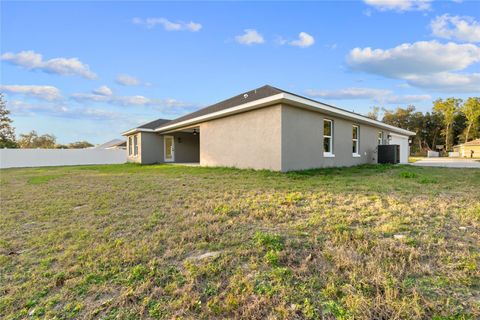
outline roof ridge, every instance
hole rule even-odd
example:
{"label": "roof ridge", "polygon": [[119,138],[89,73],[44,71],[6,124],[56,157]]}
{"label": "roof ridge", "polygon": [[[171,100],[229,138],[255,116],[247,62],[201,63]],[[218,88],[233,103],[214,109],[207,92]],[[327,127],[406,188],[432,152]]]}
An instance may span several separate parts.
{"label": "roof ridge", "polygon": [[[166,123],[162,124],[158,127],[156,129],[176,123],[194,118],[195,117],[204,115],[218,111],[227,109],[241,104],[258,100],[262,98],[268,97],[276,94],[286,92],[267,84],[260,87],[245,91],[229,98],[225,99],[213,104],[207,106],[195,111],[179,117],[172,120]],[[253,97],[248,94],[254,91],[257,96]]]}

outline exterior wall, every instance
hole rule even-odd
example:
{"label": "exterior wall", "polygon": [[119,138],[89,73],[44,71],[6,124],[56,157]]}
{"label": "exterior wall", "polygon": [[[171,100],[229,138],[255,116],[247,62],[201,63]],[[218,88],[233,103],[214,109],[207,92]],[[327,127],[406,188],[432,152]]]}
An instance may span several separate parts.
{"label": "exterior wall", "polygon": [[228,117],[213,120],[200,124],[200,164],[203,166],[225,166],[230,167],[259,169],[282,170],[281,163],[281,127],[282,105],[276,105],[274,106],[258,109]]}
{"label": "exterior wall", "polygon": [[[150,164],[157,163],[163,161],[163,140],[160,135],[155,133],[145,132],[138,132],[127,137],[127,149],[126,147],[127,161],[132,162],[146,164]],[[129,155],[129,147],[130,141],[129,137],[132,137],[132,141],[133,142],[133,136],[137,136],[138,150],[137,156],[134,155],[134,147],[132,143],[132,153],[133,154]]]}
{"label": "exterior wall", "polygon": [[[383,143],[387,143],[388,132],[377,127],[291,106],[279,104],[201,123],[199,136],[184,131],[161,135],[154,133],[137,132],[139,153],[138,157],[128,156],[128,161],[146,164],[164,162],[164,136],[174,136],[174,162],[199,162],[203,166],[221,166],[282,171],[301,170],[314,168],[351,166],[368,163],[377,163],[378,134],[382,131]],[[324,157],[323,146],[323,119],[333,120],[333,157]],[[392,145],[397,137],[401,146],[402,162],[408,162],[408,136],[392,134]],[[352,155],[352,125],[359,126],[359,155]],[[127,139],[127,155],[129,148]]]}
{"label": "exterior wall", "polygon": [[[141,163],[141,154],[139,151],[137,156],[134,155],[134,154],[133,148],[134,150],[133,141],[134,136],[137,136],[137,141],[140,151],[140,142],[141,136],[140,138],[140,133],[136,133],[136,134],[129,135],[126,137],[127,139],[126,151],[127,159],[128,162]],[[129,154],[130,142],[130,138],[132,138],[132,143],[131,147],[132,149],[132,153],[131,155]]]}
{"label": "exterior wall", "polygon": [[[383,130],[372,126],[357,123],[350,121],[302,109],[284,105],[282,108],[282,171],[301,170],[313,168],[351,166],[367,163],[376,163],[377,156],[378,134],[381,131],[385,137],[387,133]],[[323,118],[333,120],[333,149],[334,157],[324,157],[323,152]],[[359,125],[359,157],[352,156],[352,125]]]}
{"label": "exterior wall", "polygon": [[459,148],[460,157],[464,157],[469,158],[471,157],[471,152],[473,149],[473,158],[480,158],[480,145],[460,145]]}
{"label": "exterior wall", "polygon": [[[170,135],[174,137],[174,162],[184,163],[195,162],[200,162],[200,135],[194,135],[191,133],[177,132],[170,134],[166,134],[166,136]],[[162,141],[162,163],[163,161],[163,145]],[[163,135],[162,138],[163,141]]]}
{"label": "exterior wall", "polygon": [[146,132],[140,132],[140,142],[139,147],[140,163],[145,164],[150,164],[163,162],[163,139],[160,135],[156,133]]}
{"label": "exterior wall", "polygon": [[[126,153],[128,162],[133,162],[145,164],[162,163],[164,162],[164,135],[160,135],[152,132],[141,132],[131,135],[132,139],[136,134],[138,141],[138,156],[133,156],[133,144],[132,147],[132,155],[128,155],[129,145],[129,135],[127,138],[127,144]],[[199,162],[199,137],[189,133],[176,132],[178,133],[166,134],[174,137],[174,142],[175,162]]]}
{"label": "exterior wall", "polygon": [[409,163],[408,162],[408,158],[410,154],[410,147],[408,142],[409,138],[408,136],[399,135],[395,133],[390,133],[391,137],[392,137],[390,142],[388,143],[391,144],[395,144],[400,145],[400,163],[405,164]]}

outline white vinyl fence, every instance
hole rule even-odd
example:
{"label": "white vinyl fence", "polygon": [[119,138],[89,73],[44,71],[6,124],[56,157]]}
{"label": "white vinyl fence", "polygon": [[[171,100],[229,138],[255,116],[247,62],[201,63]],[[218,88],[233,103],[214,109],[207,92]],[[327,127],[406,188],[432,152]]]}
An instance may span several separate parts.
{"label": "white vinyl fence", "polygon": [[121,149],[95,149],[90,149],[0,149],[0,168],[29,167],[56,166],[79,165],[104,164],[121,164],[127,161],[126,151]]}

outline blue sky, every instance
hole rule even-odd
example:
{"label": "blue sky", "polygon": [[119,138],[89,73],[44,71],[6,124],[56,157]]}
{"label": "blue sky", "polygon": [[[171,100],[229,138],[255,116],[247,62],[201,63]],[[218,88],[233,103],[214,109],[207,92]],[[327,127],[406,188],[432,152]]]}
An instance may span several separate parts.
{"label": "blue sky", "polygon": [[160,118],[173,118],[254,88],[268,84],[360,113],[367,113],[373,105],[391,108],[412,104],[422,111],[430,110],[432,99],[454,96],[463,98],[480,94],[480,2],[466,1],[365,0],[345,2],[196,2],[24,2],[2,1],[1,6],[1,54],[0,91],[6,95],[17,135],[34,129],[41,133],[53,133],[61,143],[83,140],[99,143],[118,137],[120,133],[141,123]]}

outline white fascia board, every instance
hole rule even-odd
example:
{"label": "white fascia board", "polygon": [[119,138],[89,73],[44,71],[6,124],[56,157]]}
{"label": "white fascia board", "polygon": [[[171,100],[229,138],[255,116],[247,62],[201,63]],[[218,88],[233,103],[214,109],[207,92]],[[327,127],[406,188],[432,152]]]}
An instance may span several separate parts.
{"label": "white fascia board", "polygon": [[310,110],[324,112],[326,112],[333,116],[337,116],[354,120],[373,125],[374,126],[379,127],[396,132],[400,134],[410,136],[415,134],[414,132],[386,124],[380,121],[375,120],[344,110],[338,108],[297,96],[291,94],[285,93],[286,102],[297,103],[293,105],[300,107],[309,106],[314,108],[307,108]]}
{"label": "white fascia board", "polygon": [[123,136],[125,136],[133,134],[139,132],[154,132],[156,131],[152,129],[142,128],[136,128],[129,130],[122,133],[120,134]]}
{"label": "white fascia board", "polygon": [[380,121],[375,120],[344,110],[318,102],[287,93],[281,93],[264,98],[223,110],[215,112],[177,123],[171,125],[160,127],[154,130],[156,132],[162,132],[179,128],[222,117],[275,104],[276,103],[284,103],[313,111],[325,113],[338,117],[350,119],[378,127],[396,132],[400,134],[408,136],[415,135],[415,133],[410,131],[386,124]]}
{"label": "white fascia board", "polygon": [[223,110],[211,113],[191,119],[186,120],[181,122],[166,126],[159,127],[154,131],[160,132],[174,129],[214,119],[226,116],[237,113],[259,108],[270,105],[274,104],[277,102],[281,102],[284,94],[280,93],[275,95],[260,99],[247,103]]}
{"label": "white fascia board", "polygon": [[403,138],[408,138],[408,135],[401,134],[392,132],[390,132],[390,135]]}

